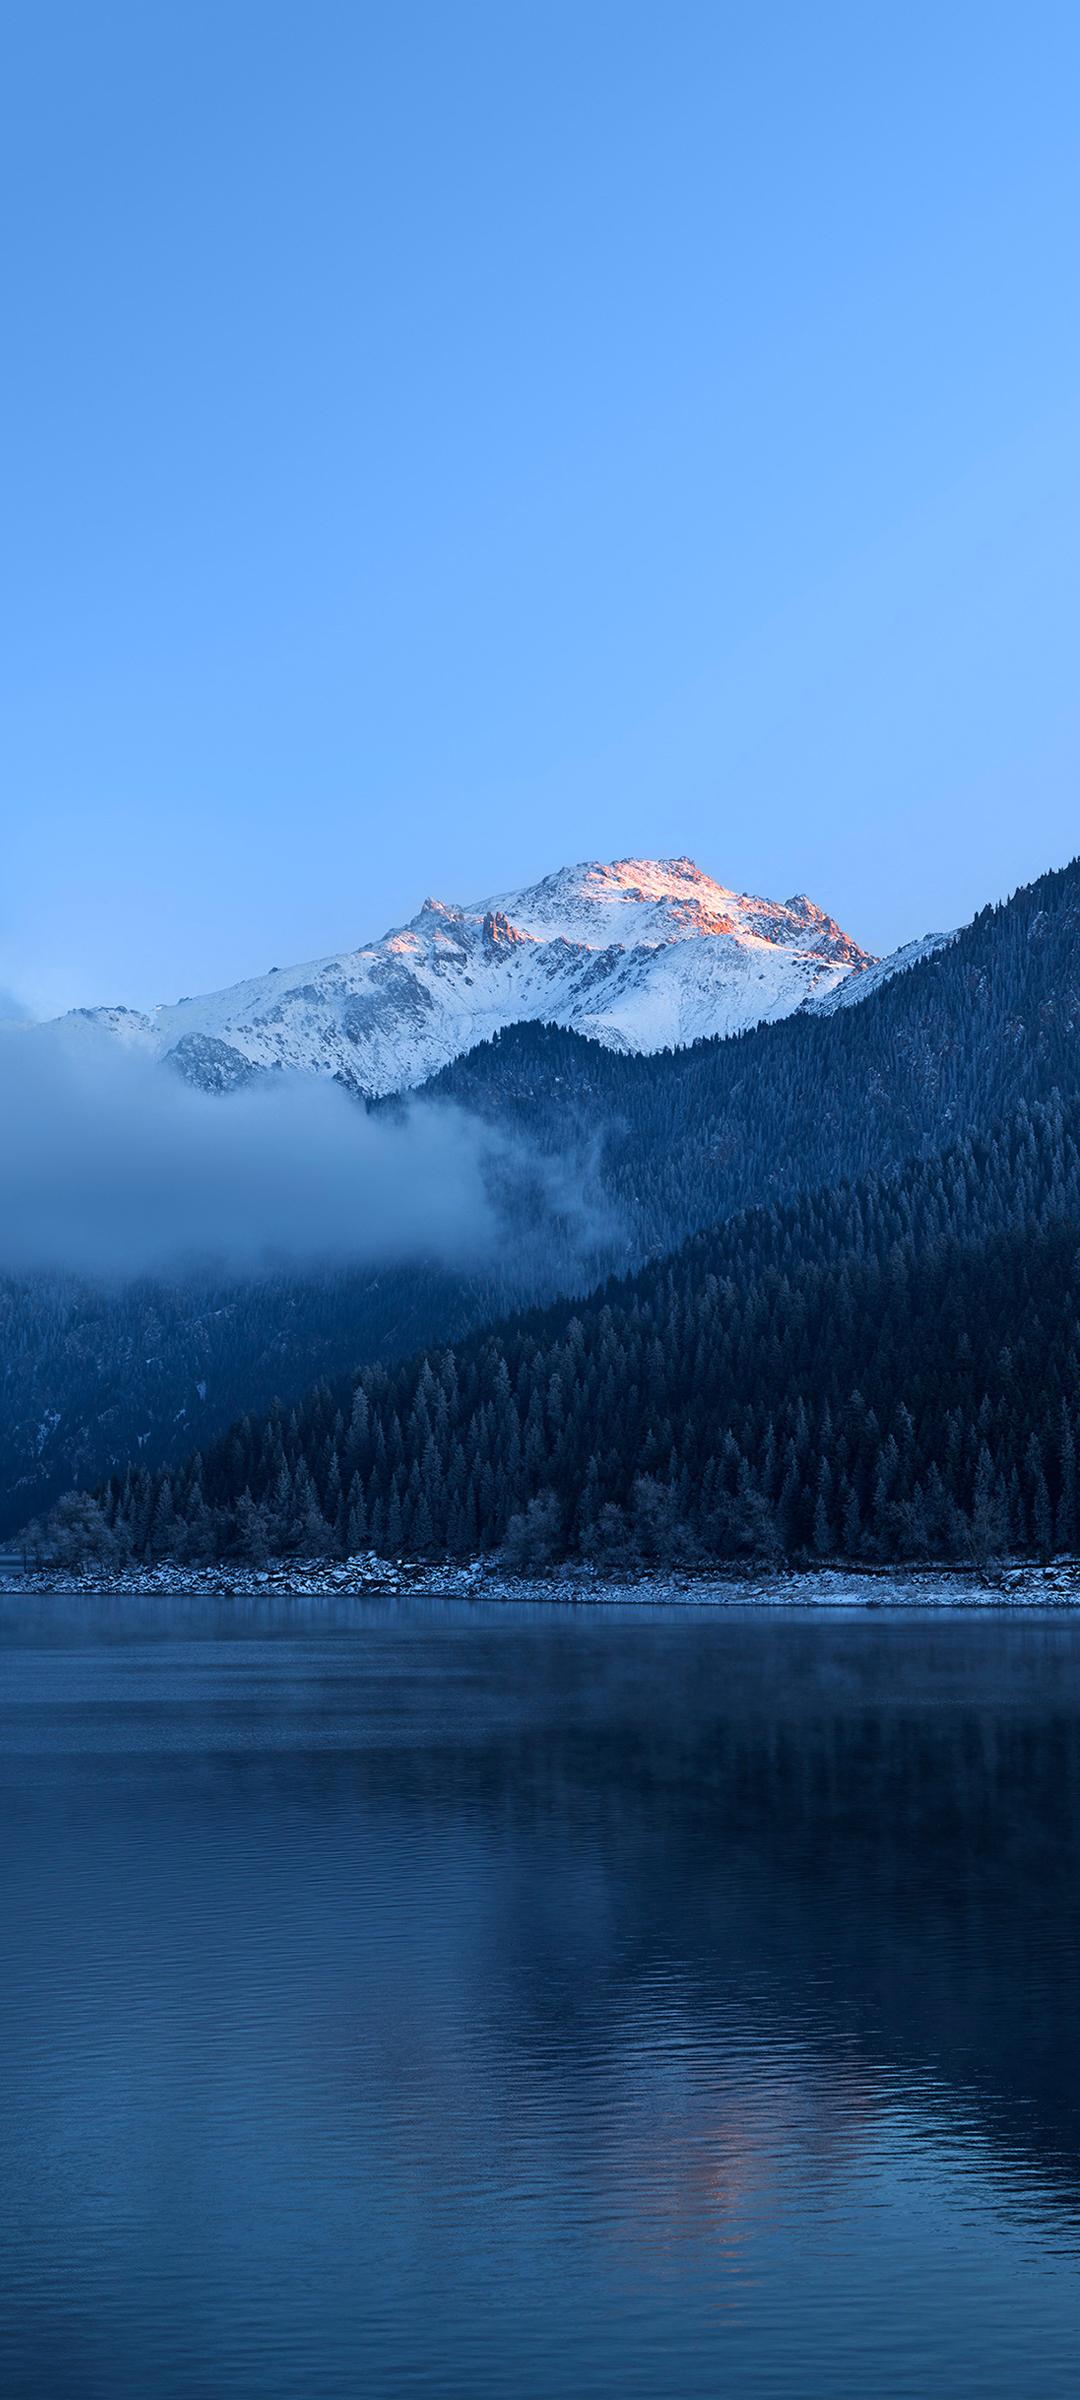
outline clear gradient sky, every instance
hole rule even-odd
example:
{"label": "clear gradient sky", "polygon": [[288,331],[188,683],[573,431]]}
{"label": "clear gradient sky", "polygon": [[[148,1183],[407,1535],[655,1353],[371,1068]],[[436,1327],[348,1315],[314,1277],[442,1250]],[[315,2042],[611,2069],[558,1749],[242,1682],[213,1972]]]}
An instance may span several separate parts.
{"label": "clear gradient sky", "polygon": [[0,981],[37,1009],[120,998],[144,1004],[375,937],[433,893],[468,900],[580,857],[687,851],[724,882],[782,897],[805,887],[872,948],[948,923],[1080,848],[1080,11],[1074,3],[710,0],[6,0],[1,17],[4,506],[0,734],[5,871],[0,899]]}

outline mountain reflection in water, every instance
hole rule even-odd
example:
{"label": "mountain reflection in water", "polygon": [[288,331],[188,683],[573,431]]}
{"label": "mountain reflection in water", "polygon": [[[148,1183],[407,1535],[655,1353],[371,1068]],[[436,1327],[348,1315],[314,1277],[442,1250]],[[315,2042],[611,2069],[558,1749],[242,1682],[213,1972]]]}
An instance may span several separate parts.
{"label": "mountain reflection in water", "polygon": [[640,2395],[1073,2394],[1080,2346],[1080,1944],[1080,1626],[1070,1618],[764,1615],[359,1604],[73,1602],[6,1600],[0,1734],[5,1969],[0,1988],[0,2384],[19,2395],[239,2394]]}

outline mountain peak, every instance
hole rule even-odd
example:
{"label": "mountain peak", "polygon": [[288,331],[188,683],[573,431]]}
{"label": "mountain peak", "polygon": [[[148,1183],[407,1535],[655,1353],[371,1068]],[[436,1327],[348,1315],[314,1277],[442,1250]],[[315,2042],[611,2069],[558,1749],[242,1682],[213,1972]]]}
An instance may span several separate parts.
{"label": "mountain peak", "polygon": [[272,974],[121,1022],[117,1012],[89,1012],[101,1030],[170,1058],[180,1050],[186,1070],[213,1052],[217,1089],[249,1068],[281,1067],[336,1076],[373,1095],[413,1087],[475,1043],[518,1020],[563,1024],[611,1047],[641,1052],[680,1046],[704,1036],[733,1033],[826,999],[873,964],[868,954],[804,893],[782,903],[732,890],[683,855],[658,859],[630,856],[565,865],[526,887],[462,906],[429,895],[412,921],[353,951]]}
{"label": "mountain peak", "polygon": [[480,906],[503,913],[522,930],[550,939],[558,938],[602,948],[614,943],[651,947],[686,939],[746,938],[811,951],[849,969],[871,965],[871,957],[804,893],[782,904],[717,883],[686,854],[669,858],[624,857],[609,862],[585,861],[560,869],[521,891],[501,894]]}

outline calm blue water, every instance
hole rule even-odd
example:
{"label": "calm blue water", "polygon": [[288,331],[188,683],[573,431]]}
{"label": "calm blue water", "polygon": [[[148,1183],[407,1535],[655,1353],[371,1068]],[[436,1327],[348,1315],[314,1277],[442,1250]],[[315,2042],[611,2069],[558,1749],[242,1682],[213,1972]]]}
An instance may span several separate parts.
{"label": "calm blue water", "polygon": [[1075,2400],[1080,2353],[1080,1623],[1067,1619],[724,1616],[335,1603],[80,1603],[61,1599],[0,1603],[0,1821],[4,1963],[0,1987],[0,2387],[15,2399],[437,2394],[440,2400],[919,2395]]}

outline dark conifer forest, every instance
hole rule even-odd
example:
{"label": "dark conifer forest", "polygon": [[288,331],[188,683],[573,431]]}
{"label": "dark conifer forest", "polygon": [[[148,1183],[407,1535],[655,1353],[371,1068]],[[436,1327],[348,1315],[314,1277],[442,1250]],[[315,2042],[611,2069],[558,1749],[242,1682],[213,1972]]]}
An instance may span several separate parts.
{"label": "dark conifer forest", "polygon": [[603,1565],[741,1558],[983,1559],[1001,1549],[1047,1555],[1076,1541],[1076,1452],[1080,1415],[1080,1106],[1021,1109],[1001,1128],[894,1174],[739,1215],[626,1281],[611,1281],[588,1300],[520,1316],[460,1343],[314,1391],[301,1407],[240,1420],[223,1440],[174,1475],[131,1471],[92,1502],[70,1503],[48,1538],[123,1558],[350,1554],[358,1549],[460,1556],[497,1548],[519,1566],[575,1555]]}
{"label": "dark conifer forest", "polygon": [[[1080,1438],[1080,864],[983,913],[953,942],[856,1006],[649,1058],[622,1056],[550,1027],[515,1027],[445,1071],[431,1088],[516,1130],[585,1179],[597,1229],[588,1255],[564,1235],[545,1288],[494,1260],[487,1279],[342,1277],[336,1286],[253,1285],[244,1297],[201,1294],[200,1321],[225,1319],[214,1373],[236,1421],[193,1451],[190,1415],[142,1436],[118,1386],[109,1459],[89,1440],[82,1483],[113,1467],[94,1496],[69,1497],[33,1539],[53,1556],[127,1559],[347,1555],[361,1549],[435,1557],[496,1551],[520,1567],[572,1556],[612,1568],[669,1561],[983,1559],[1004,1551],[1046,1556],[1077,1544],[1076,1446]],[[62,1298],[44,1379],[57,1412],[85,1410],[86,1377]],[[177,1297],[158,1312],[176,1391],[190,1372],[194,1317]],[[133,1294],[103,1310],[106,1350],[126,1307],[125,1342],[141,1343],[154,1296]],[[21,1295],[8,1293],[17,1389]]]}

